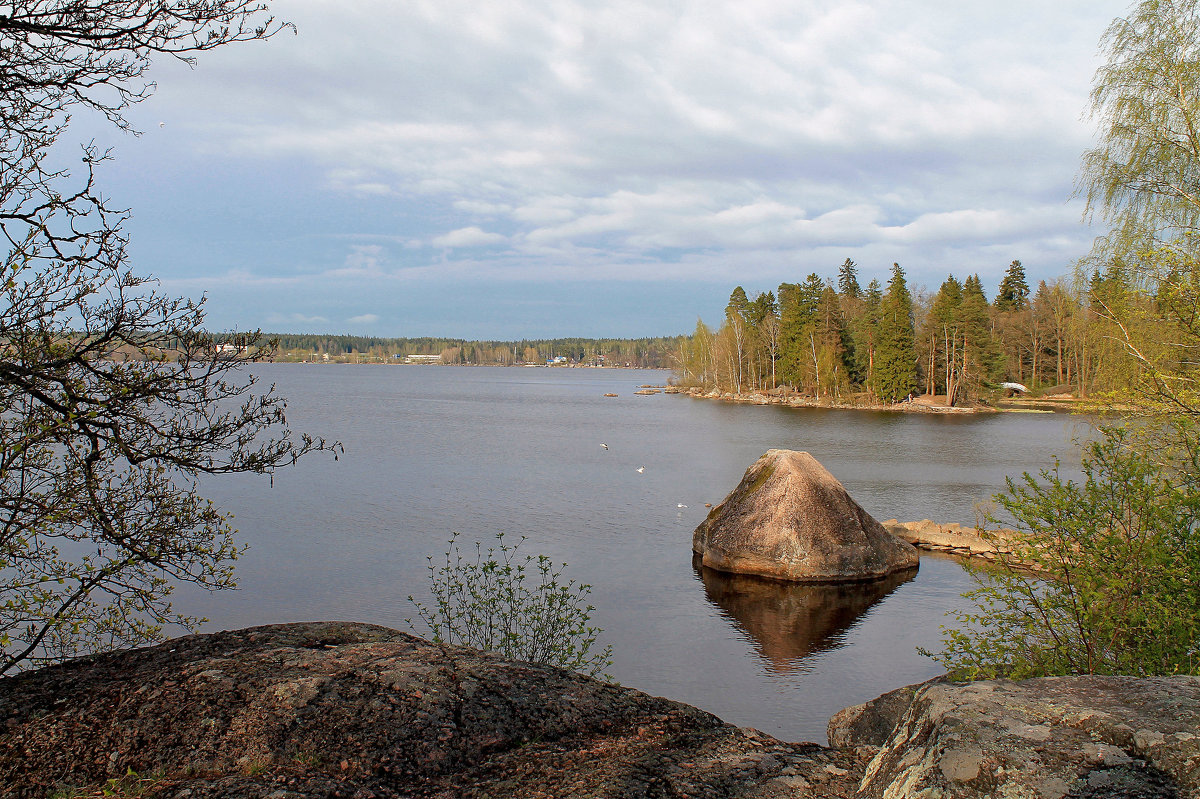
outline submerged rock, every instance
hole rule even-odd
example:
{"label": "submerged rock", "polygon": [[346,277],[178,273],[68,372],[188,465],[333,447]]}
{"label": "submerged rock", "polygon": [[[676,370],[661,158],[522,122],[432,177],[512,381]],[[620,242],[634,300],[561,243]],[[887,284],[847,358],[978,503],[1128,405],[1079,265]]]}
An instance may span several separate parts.
{"label": "submerged rock", "polygon": [[693,534],[693,551],[702,557],[703,565],[721,571],[803,582],[872,581],[896,572],[918,568],[916,548],[894,537],[852,499],[840,482],[806,451],[770,450],[748,468],[741,482],[720,505],[714,508]]}

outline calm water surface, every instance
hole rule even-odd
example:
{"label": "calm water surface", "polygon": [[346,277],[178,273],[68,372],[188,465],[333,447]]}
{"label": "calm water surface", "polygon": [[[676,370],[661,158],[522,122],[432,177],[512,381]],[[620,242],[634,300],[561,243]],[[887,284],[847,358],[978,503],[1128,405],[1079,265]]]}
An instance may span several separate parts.
{"label": "calm water surface", "polygon": [[406,596],[427,597],[426,556],[439,555],[454,530],[469,542],[502,533],[529,538],[522,548],[569,564],[568,575],[591,585],[596,619],[614,650],[613,677],[625,685],[694,704],[737,724],[753,726],[785,739],[825,741],[825,722],[837,709],[940,673],[915,647],[937,647],[939,625],[971,584],[955,560],[924,556],[916,578],[859,589],[793,587],[727,577],[692,566],[691,531],[737,483],[746,467],[770,447],[808,450],[839,479],[859,503],[877,519],[974,521],[975,505],[1003,486],[1004,475],[1046,467],[1056,453],[1069,460],[1078,420],[1054,414],[947,416],[735,405],[668,395],[634,396],[638,385],[664,383],[667,373],[620,370],[366,366],[262,365],[254,371],[286,394],[294,427],[343,442],[346,454],[337,463],[317,455],[268,479],[244,477],[213,479],[204,489],[228,512],[251,549],[239,563],[240,592],[181,592],[178,607],[211,618],[206,630],[290,621],[338,619],[377,623],[401,629],[416,615]]}

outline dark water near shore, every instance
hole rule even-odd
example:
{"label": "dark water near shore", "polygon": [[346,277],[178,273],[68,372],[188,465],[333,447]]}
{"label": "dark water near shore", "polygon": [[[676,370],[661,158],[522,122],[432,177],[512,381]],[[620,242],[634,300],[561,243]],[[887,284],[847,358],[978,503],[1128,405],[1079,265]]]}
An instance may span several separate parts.
{"label": "dark water near shore", "polygon": [[960,605],[969,581],[955,560],[924,556],[915,579],[854,588],[793,587],[727,577],[692,566],[691,531],[766,449],[777,447],[808,450],[845,484],[852,496],[878,519],[974,521],[975,504],[1003,486],[1004,475],[1046,467],[1056,453],[1072,462],[1071,436],[1083,430],[1076,418],[1051,414],[948,416],[734,405],[667,395],[633,396],[638,384],[665,382],[666,373],[610,370],[264,365],[254,371],[289,397],[289,417],[296,428],[342,441],[346,452],[340,461],[314,456],[273,479],[236,477],[211,480],[205,490],[233,519],[251,549],[238,565],[242,590],[217,594],[180,592],[179,609],[210,617],[209,630],[288,621],[339,619],[372,622],[403,629],[414,610],[405,597],[427,595],[426,556],[441,554],[453,530],[466,541],[487,540],[497,532],[529,538],[521,549],[569,563],[568,575],[591,585],[596,620],[615,650],[612,674],[622,684],[697,705],[739,725],[750,725],[786,739],[823,741],[828,715],[845,706],[939,673],[937,665],[915,653],[916,646],[936,647],[944,612]]}

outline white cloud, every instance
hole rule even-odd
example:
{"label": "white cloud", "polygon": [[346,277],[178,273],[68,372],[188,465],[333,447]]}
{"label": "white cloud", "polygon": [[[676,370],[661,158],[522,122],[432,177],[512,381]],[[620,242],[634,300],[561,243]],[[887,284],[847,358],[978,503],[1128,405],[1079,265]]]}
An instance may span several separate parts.
{"label": "white cloud", "polygon": [[377,323],[380,319],[379,315],[372,313],[365,314],[354,316],[347,319],[347,322],[351,324],[359,324],[368,325]]}
{"label": "white cloud", "polygon": [[446,234],[433,238],[431,243],[436,247],[449,248],[466,248],[487,246],[506,242],[507,238],[500,234],[487,232],[475,226],[471,226],[454,230]]}
{"label": "white cloud", "polygon": [[1125,12],[1126,0],[1019,0],[986,6],[939,0],[916,4],[892,0],[698,0],[680,5],[643,0],[518,0],[482,5],[472,0],[416,0],[412,2],[295,0],[286,9],[301,35],[210,54],[196,71],[176,70],[162,82],[156,113],[190,135],[197,151],[234,149],[245,160],[280,159],[323,190],[321,198],[355,241],[297,279],[310,286],[347,278],[363,281],[458,279],[728,279],[765,284],[812,270],[830,274],[846,256],[883,275],[894,260],[918,272],[1001,270],[1013,258],[1061,274],[1091,238],[1066,198],[1090,129],[1082,120],[1099,35],[1112,17]]}
{"label": "white cloud", "polygon": [[328,323],[328,318],[320,315],[307,315],[300,313],[291,313],[271,312],[266,315],[265,319],[268,324],[277,325],[291,324],[302,325],[319,325]]}
{"label": "white cloud", "polygon": [[346,255],[343,268],[335,271],[341,275],[354,275],[365,276],[379,273],[382,264],[386,258],[385,248],[379,244],[351,244],[349,253]]}

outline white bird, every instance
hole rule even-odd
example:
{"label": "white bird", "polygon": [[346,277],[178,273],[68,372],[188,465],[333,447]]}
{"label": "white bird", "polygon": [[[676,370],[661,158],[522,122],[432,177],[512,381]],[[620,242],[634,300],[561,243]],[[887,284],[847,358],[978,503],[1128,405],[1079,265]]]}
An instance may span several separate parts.
{"label": "white bird", "polygon": [[676,508],[686,509],[688,506],[684,504],[680,503],[678,503]]}
{"label": "white bird", "polygon": [[609,448],[607,444],[602,442],[600,445],[604,450],[608,450]]}
{"label": "white bird", "polygon": [[165,122],[160,122],[159,125],[160,128],[162,128],[165,126]]}
{"label": "white bird", "polygon": [[639,473],[643,473],[645,467],[638,467],[636,471]]}

